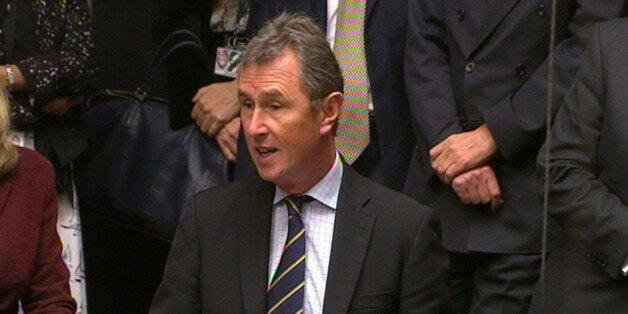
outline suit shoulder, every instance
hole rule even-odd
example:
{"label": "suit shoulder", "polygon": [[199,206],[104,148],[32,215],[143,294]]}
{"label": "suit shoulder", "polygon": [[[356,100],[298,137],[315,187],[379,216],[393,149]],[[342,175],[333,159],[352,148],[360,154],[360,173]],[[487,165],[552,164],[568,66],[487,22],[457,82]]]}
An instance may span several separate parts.
{"label": "suit shoulder", "polygon": [[268,195],[272,196],[272,191],[274,191],[274,184],[260,180],[261,179],[254,177],[255,178],[243,179],[203,190],[195,194],[189,205],[194,206],[199,214],[220,211],[230,211],[234,208],[241,208],[243,203],[247,203],[250,199],[259,195]]}
{"label": "suit shoulder", "polygon": [[376,213],[388,216],[398,216],[419,220],[428,216],[436,216],[435,212],[427,206],[399,192],[365,178],[363,178],[365,187],[367,187],[371,194],[371,198],[370,202],[373,203],[369,207],[373,209]]}
{"label": "suit shoulder", "polygon": [[412,243],[419,234],[427,241],[438,241],[441,234],[441,229],[440,220],[436,212],[427,206],[422,204],[406,195],[374,182],[362,177],[358,182],[365,188],[368,195],[368,201],[365,205],[364,210],[376,217],[378,226],[389,235],[393,234],[402,235],[405,243]]}
{"label": "suit shoulder", "polygon": [[208,200],[218,198],[224,201],[233,198],[237,198],[241,197],[244,192],[245,194],[248,190],[256,188],[254,187],[260,184],[257,179],[250,178],[231,182],[202,190],[196,193],[194,197],[195,200]]}
{"label": "suit shoulder", "polygon": [[628,29],[628,17],[626,18],[619,18],[604,22],[598,24],[598,28],[600,32],[614,36],[623,36]]}
{"label": "suit shoulder", "polygon": [[599,37],[600,43],[604,48],[613,47],[626,47],[626,40],[625,35],[628,30],[628,18],[620,18],[600,23],[595,25],[594,29],[595,35]]}

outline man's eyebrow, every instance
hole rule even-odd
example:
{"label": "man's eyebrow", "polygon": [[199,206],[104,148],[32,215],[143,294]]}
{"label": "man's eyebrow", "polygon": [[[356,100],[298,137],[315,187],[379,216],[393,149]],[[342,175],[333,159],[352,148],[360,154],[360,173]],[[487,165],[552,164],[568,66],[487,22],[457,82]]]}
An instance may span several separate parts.
{"label": "man's eyebrow", "polygon": [[238,99],[245,98],[249,98],[249,97],[248,93],[247,93],[243,91],[238,89],[237,96]]}
{"label": "man's eyebrow", "polygon": [[[273,99],[285,99],[286,97],[280,90],[273,88],[266,91],[263,91],[261,94],[262,97],[268,99],[268,98]],[[238,99],[245,98],[250,98],[250,94],[246,92],[241,90],[238,90],[238,96],[237,94]]]}
{"label": "man's eyebrow", "polygon": [[263,96],[268,98],[272,98],[276,99],[277,98],[281,99],[285,98],[283,94],[278,90],[273,88],[267,91],[263,92]]}

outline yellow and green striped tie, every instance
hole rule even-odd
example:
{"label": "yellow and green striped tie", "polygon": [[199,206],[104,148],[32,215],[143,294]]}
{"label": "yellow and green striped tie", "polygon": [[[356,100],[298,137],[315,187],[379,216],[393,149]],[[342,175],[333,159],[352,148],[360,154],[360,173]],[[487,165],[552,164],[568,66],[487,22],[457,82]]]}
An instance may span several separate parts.
{"label": "yellow and green striped tie", "polygon": [[366,0],[341,0],[339,4],[334,50],[343,74],[345,84],[344,91],[345,101],[343,105],[336,137],[336,143],[338,150],[349,164],[353,163],[360,155],[369,143],[369,111],[370,95],[364,41],[364,33]]}
{"label": "yellow and green striped tie", "polygon": [[306,250],[306,234],[300,211],[303,203],[312,200],[310,196],[289,196],[285,198],[289,216],[288,225],[288,234],[279,265],[268,288],[267,299],[268,314],[299,313],[303,313],[304,300],[305,278]]}

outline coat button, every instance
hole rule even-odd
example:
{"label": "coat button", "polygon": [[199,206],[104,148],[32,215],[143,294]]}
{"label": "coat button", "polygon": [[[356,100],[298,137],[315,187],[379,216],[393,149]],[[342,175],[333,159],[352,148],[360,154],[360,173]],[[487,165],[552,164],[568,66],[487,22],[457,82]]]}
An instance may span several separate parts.
{"label": "coat button", "polygon": [[527,68],[525,64],[523,63],[518,63],[515,70],[516,70],[516,74],[519,76],[524,76],[527,72]]}
{"label": "coat button", "polygon": [[471,73],[474,72],[476,68],[476,64],[472,62],[470,62],[465,66],[465,70],[467,73]]}
{"label": "coat button", "polygon": [[545,17],[547,13],[547,11],[544,5],[540,5],[536,10],[537,16],[541,17]]}
{"label": "coat button", "polygon": [[465,11],[461,9],[462,10],[457,11],[456,15],[456,19],[461,22],[464,20],[465,16]]}

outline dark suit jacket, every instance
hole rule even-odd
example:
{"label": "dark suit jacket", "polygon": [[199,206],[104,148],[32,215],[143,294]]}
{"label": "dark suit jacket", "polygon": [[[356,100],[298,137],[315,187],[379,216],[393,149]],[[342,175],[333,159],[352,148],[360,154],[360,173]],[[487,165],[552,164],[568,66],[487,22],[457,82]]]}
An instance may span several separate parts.
{"label": "dark suit jacket", "polygon": [[[427,208],[397,193],[373,183],[345,167],[339,197],[324,305],[324,313],[370,312],[375,313],[401,312],[424,313],[450,313],[449,299],[445,291],[447,257],[438,239],[439,225],[437,217]],[[199,193],[183,214],[168,260],[163,280],[153,301],[151,313],[261,313],[266,311],[270,231],[275,186],[256,177],[223,186],[216,189]]]}
{"label": "dark suit jacket", "polygon": [[53,166],[40,155],[31,150],[18,148],[18,163],[12,171],[0,179],[0,313],[17,313],[19,299],[26,313],[74,313],[77,308],[71,296],[68,283],[69,273],[61,257],[62,247],[57,234],[57,202]]}
{"label": "dark suit jacket", "polygon": [[[550,30],[551,0],[496,0],[491,2],[472,0],[449,1],[431,0],[411,0],[409,7],[409,26],[405,64],[407,90],[411,105],[413,125],[417,138],[423,137],[428,143],[413,156],[405,192],[437,210],[443,222],[443,242],[447,249],[460,252],[477,251],[500,253],[539,253],[541,249],[542,222],[541,203],[536,191],[535,162],[536,154],[544,139]],[[486,123],[497,142],[500,153],[489,162],[496,173],[505,202],[498,214],[492,214],[488,206],[464,206],[450,186],[441,183],[431,170],[428,154],[429,149],[453,134],[474,129]],[[592,22],[604,20],[621,15],[626,1],[579,0],[575,1],[559,1],[557,10],[554,95],[554,108],[557,108],[579,65]]]}
{"label": "dark suit jacket", "polygon": [[[550,181],[549,212],[562,226],[561,236],[558,248],[550,255],[546,269],[545,304],[544,311],[548,313],[616,313],[628,311],[628,278],[622,276],[620,270],[628,255],[628,135],[628,58],[628,18],[602,24],[596,32],[574,85],[566,95],[564,104],[558,113],[549,143],[550,147]],[[540,300],[536,295],[532,313],[541,313]],[[545,155],[541,153],[538,160],[540,167],[544,166]]]}
{"label": "dark suit jacket", "polygon": [[[367,65],[375,116],[376,130],[380,151],[380,159],[376,164],[375,176],[369,177],[373,180],[398,191],[402,191],[414,145],[414,137],[410,122],[410,114],[404,84],[403,61],[406,28],[407,24],[405,17],[407,4],[407,0],[368,0],[365,35]],[[326,0],[297,1],[277,0],[253,1],[251,9],[251,32],[255,34],[262,23],[260,16],[264,20],[277,15],[284,10],[305,12],[316,18],[323,29],[326,25]],[[241,165],[250,157],[246,156],[238,159],[238,167],[245,167],[248,174],[255,172],[252,163],[246,161],[248,166]],[[249,154],[244,145],[239,145],[239,153]]]}

